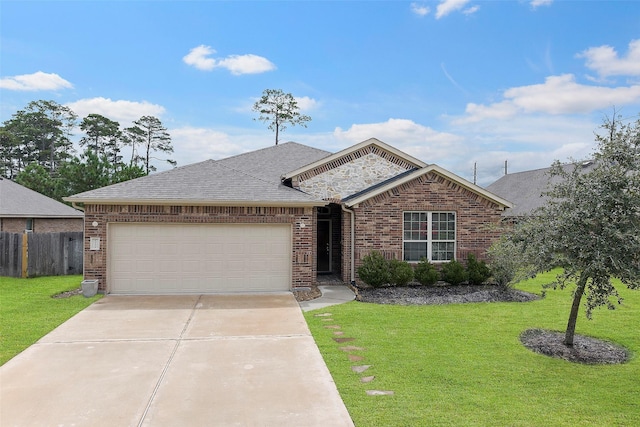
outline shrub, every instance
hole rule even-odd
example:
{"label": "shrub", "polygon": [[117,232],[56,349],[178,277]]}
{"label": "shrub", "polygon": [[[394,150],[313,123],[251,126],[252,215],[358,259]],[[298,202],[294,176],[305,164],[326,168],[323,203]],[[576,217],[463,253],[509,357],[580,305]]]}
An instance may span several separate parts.
{"label": "shrub", "polygon": [[379,287],[390,282],[389,266],[388,263],[380,253],[376,251],[372,251],[363,258],[363,263],[357,270],[358,275],[363,282],[373,287]]}
{"label": "shrub", "polygon": [[408,262],[395,259],[393,259],[388,262],[389,274],[390,283],[397,286],[405,286],[412,281],[414,276],[414,272],[412,266]]}
{"label": "shrub", "polygon": [[442,280],[452,285],[458,285],[467,280],[467,273],[463,264],[455,260],[449,262],[442,265],[441,270],[441,274]]}
{"label": "shrub", "polygon": [[440,276],[439,272],[437,270],[434,265],[430,263],[427,259],[423,257],[420,262],[416,265],[414,273],[416,280],[421,284],[426,286],[435,284]]}
{"label": "shrub", "polygon": [[491,271],[484,261],[477,261],[477,260],[474,254],[469,254],[468,256],[466,268],[468,279],[469,284],[474,285],[480,285],[489,279],[491,275]]}
{"label": "shrub", "polygon": [[521,243],[511,239],[505,234],[498,241],[494,242],[487,252],[493,280],[500,286],[505,288],[509,288],[519,281],[526,278],[530,277],[527,262],[523,259]]}

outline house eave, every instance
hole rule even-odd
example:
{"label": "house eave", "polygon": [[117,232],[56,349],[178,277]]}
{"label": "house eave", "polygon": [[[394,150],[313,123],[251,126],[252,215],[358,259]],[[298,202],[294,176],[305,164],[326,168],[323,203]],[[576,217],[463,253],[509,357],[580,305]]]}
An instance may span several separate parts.
{"label": "house eave", "polygon": [[328,203],[321,200],[299,201],[284,201],[262,200],[242,201],[244,200],[217,200],[195,199],[155,199],[133,198],[112,199],[98,198],[81,198],[67,197],[62,200],[75,203],[83,203],[87,205],[151,205],[174,206],[227,206],[240,207],[244,206],[249,207],[311,207],[324,206]]}

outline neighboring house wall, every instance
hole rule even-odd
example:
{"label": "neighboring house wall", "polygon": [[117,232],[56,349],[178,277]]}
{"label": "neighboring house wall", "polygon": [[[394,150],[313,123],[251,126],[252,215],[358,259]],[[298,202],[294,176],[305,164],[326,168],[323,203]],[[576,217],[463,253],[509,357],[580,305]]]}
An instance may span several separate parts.
{"label": "neighboring house wall", "polygon": [[[189,206],[127,205],[96,205],[86,204],[85,209],[85,237],[84,242],[85,252],[84,279],[98,279],[100,291],[106,291],[107,277],[107,224],[120,222],[205,224],[226,223],[251,223],[292,224],[292,288],[310,286],[316,279],[316,272],[314,251],[316,215],[313,208],[277,207],[245,207]],[[90,237],[100,237],[101,241],[100,250],[90,251]],[[299,227],[302,222],[306,227]]]}
{"label": "neighboring house wall", "polygon": [[[435,173],[429,173],[416,179],[370,199],[353,208],[355,215],[355,270],[361,265],[363,257],[373,250],[379,251],[387,258],[403,259],[403,211],[448,211],[456,213],[456,259],[464,262],[469,253],[473,253],[480,259],[485,259],[485,253],[488,248],[499,236],[499,231],[496,226],[500,221],[502,212],[499,206]],[[349,214],[343,216],[344,253],[349,253]],[[349,272],[346,258],[343,267]]]}
{"label": "neighboring house wall", "polygon": [[[83,231],[83,218],[33,218],[32,225],[32,232],[37,233],[70,232],[79,231]],[[0,231],[4,231],[16,233],[21,233],[25,231],[27,224],[27,218],[2,218],[0,221],[1,226]]]}

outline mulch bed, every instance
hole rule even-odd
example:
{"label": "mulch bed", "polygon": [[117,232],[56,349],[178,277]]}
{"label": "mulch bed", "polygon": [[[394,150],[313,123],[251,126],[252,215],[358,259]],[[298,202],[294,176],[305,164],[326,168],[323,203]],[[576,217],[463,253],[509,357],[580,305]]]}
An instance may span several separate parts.
{"label": "mulch bed", "polygon": [[52,296],[52,298],[57,299],[62,298],[66,298],[77,295],[81,295],[82,293],[82,289],[80,286],[79,288],[69,291],[59,293]]}
{"label": "mulch bed", "polygon": [[431,286],[381,287],[377,288],[358,288],[357,293],[357,300],[370,303],[404,305],[430,305],[460,303],[499,302],[526,302],[541,299],[539,295],[533,294],[515,289],[501,287],[494,285],[484,285],[480,286],[468,285],[451,286],[441,285]]}
{"label": "mulch bed", "polygon": [[628,362],[631,354],[624,348],[613,343],[590,337],[574,334],[574,343],[572,347],[567,346],[563,343],[565,334],[561,332],[552,331],[540,329],[530,329],[523,332],[520,337],[521,342],[528,348],[537,353],[552,357],[563,359],[572,362],[587,364],[616,364]]}

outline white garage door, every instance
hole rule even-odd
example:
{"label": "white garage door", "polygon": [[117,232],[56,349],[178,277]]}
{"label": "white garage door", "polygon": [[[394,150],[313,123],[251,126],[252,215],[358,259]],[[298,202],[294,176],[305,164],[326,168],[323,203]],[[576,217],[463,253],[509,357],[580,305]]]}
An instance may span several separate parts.
{"label": "white garage door", "polygon": [[285,291],[290,290],[291,278],[291,225],[285,224],[108,224],[108,280],[110,292],[116,294],[188,294],[224,292]]}

